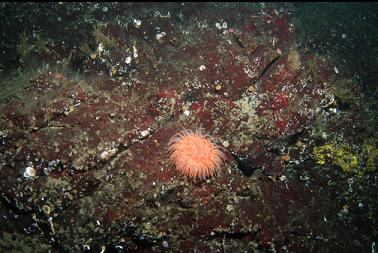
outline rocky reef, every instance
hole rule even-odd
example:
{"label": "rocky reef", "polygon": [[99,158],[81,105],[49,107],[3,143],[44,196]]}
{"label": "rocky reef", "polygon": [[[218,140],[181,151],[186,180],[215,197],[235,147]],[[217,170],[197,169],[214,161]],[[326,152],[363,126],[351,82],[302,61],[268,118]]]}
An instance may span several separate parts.
{"label": "rocky reef", "polygon": [[[38,53],[45,63],[16,94],[10,96],[0,104],[0,204],[0,248],[9,252],[372,252],[377,236],[377,176],[378,148],[369,120],[375,116],[367,107],[363,93],[353,79],[343,74],[330,58],[300,49],[290,11],[267,7],[245,8],[189,4],[150,7],[147,12],[137,3],[130,5],[130,18],[123,22],[104,22],[96,26],[76,49],[65,50],[51,49],[26,55],[24,61]],[[206,180],[194,182],[179,173],[168,160],[168,143],[170,138],[184,128],[194,130],[201,126],[225,151],[227,159],[219,174]],[[80,72],[67,71],[65,65],[79,60],[82,64]]]}

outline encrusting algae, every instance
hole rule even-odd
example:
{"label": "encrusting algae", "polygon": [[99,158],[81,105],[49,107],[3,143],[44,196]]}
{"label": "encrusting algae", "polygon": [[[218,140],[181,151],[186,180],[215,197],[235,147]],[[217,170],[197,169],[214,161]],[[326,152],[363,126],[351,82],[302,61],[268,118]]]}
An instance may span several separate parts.
{"label": "encrusting algae", "polygon": [[378,163],[378,150],[376,146],[366,144],[365,146],[364,144],[364,153],[365,153],[367,158],[366,165],[366,170],[372,172],[377,171]]}
{"label": "encrusting algae", "polygon": [[336,145],[331,143],[326,145],[315,147],[313,153],[318,164],[323,165],[329,163],[339,166],[344,172],[351,172],[355,171],[358,167],[359,161],[358,156],[352,152],[350,148],[344,145]]}
{"label": "encrusting algae", "polygon": [[313,151],[317,164],[322,165],[329,163],[338,166],[345,172],[356,172],[360,164],[361,170],[358,172],[361,176],[367,172],[376,172],[378,165],[378,149],[374,145],[366,144],[364,145],[362,153],[353,152],[350,147],[339,143],[339,145],[332,143],[321,146],[315,147]]}

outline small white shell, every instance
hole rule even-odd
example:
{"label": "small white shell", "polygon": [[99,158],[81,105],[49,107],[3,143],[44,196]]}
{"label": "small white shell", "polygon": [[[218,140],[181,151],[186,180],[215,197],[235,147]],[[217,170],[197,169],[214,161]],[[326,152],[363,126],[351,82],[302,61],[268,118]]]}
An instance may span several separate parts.
{"label": "small white shell", "polygon": [[199,68],[200,71],[202,71],[206,69],[205,65],[201,65]]}
{"label": "small white shell", "polygon": [[126,64],[130,64],[132,59],[129,55],[125,60]]}
{"label": "small white shell", "polygon": [[138,53],[136,48],[137,47],[133,46],[133,57],[136,58],[138,57]]}
{"label": "small white shell", "polygon": [[32,178],[36,177],[36,170],[32,167],[28,166],[30,167],[26,167],[24,172],[23,175],[26,178]]}
{"label": "small white shell", "polygon": [[145,138],[151,134],[150,130],[148,129],[141,132],[141,137],[144,138]]}
{"label": "small white shell", "polygon": [[280,182],[281,181],[285,181],[287,179],[285,175],[283,175],[279,177]]}
{"label": "small white shell", "polygon": [[109,160],[111,157],[115,155],[118,150],[117,148],[112,148],[114,149],[106,150],[100,154],[100,158],[105,161]]}
{"label": "small white shell", "polygon": [[186,116],[189,116],[190,115],[190,111],[188,110],[186,110],[182,113]]}

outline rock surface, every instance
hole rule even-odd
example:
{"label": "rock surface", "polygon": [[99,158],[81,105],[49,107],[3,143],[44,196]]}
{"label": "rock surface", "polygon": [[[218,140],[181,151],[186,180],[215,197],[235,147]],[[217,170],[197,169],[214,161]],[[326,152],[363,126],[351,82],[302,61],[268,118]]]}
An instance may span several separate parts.
{"label": "rock surface", "polygon": [[[376,171],[378,158],[377,145],[371,141],[362,96],[356,84],[336,71],[330,59],[314,54],[301,52],[295,38],[295,30],[289,13],[273,9],[253,10],[233,8],[229,9],[183,8],[167,13],[147,13],[125,26],[108,23],[99,28],[101,41],[85,59],[85,79],[75,79],[52,69],[46,69],[30,80],[30,85],[0,107],[1,115],[0,177],[1,247],[5,249],[16,248],[28,252],[28,247],[41,252],[138,252],[369,252],[377,235]],[[204,181],[194,182],[179,174],[168,161],[167,147],[169,139],[183,128],[193,129],[202,128],[226,149],[227,160],[218,176]]]}

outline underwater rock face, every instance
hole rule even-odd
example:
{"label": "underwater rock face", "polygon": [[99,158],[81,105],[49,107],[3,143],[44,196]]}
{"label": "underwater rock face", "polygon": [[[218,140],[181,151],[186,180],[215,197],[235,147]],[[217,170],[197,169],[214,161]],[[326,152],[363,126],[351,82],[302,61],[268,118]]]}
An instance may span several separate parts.
{"label": "underwater rock face", "polygon": [[[369,252],[377,234],[377,204],[373,202],[377,188],[376,173],[378,152],[375,143],[370,143],[364,117],[363,98],[355,84],[335,71],[335,67],[328,59],[309,53],[300,53],[296,40],[290,14],[276,9],[214,8],[207,6],[185,5],[167,12],[149,11],[138,15],[125,25],[105,24],[94,33],[96,45],[85,57],[85,80],[70,78],[62,73],[48,69],[29,81],[30,85],[8,101],[1,104],[0,191],[2,221],[0,246],[6,248],[29,247],[43,251],[50,249],[59,252],[261,252],[269,251],[288,252]],[[194,130],[200,125],[223,149],[227,159],[216,176],[200,182],[193,182],[178,172],[169,161],[168,141],[183,128]],[[142,13],[140,5],[134,4],[132,12]],[[17,238],[19,245],[11,245],[11,237]]]}

